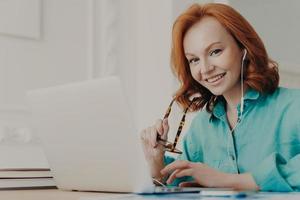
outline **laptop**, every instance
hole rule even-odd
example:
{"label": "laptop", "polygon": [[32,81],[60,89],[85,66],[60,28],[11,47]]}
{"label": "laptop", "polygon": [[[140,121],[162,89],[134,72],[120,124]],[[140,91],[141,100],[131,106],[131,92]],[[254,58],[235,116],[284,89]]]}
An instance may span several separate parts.
{"label": "laptop", "polygon": [[126,99],[122,89],[122,84],[117,76],[98,79],[35,90],[27,92],[27,98],[32,114],[32,126],[35,133],[40,138],[54,178],[59,189],[68,190],[91,191],[148,194],[157,193],[188,192],[199,192],[199,188],[160,187],[154,186],[140,143],[139,135],[134,125],[132,116]]}

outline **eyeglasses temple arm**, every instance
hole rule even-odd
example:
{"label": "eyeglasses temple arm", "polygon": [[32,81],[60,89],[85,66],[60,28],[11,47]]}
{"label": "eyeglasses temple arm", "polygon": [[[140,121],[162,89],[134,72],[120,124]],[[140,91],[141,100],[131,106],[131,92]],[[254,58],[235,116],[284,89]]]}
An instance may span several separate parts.
{"label": "eyeglasses temple arm", "polygon": [[188,110],[193,103],[196,98],[193,98],[189,105],[188,106],[184,111],[184,115],[183,115],[178,129],[176,135],[172,148],[173,150],[175,149],[180,135],[182,131],[183,127],[185,123],[185,120],[186,114]]}
{"label": "eyeglasses temple arm", "polygon": [[182,118],[178,129],[176,134],[174,142],[172,147],[173,151],[175,149],[180,135],[182,131],[182,129],[185,123],[185,118],[186,114],[185,112]]}
{"label": "eyeglasses temple arm", "polygon": [[168,118],[171,111],[172,106],[175,100],[174,98],[170,103],[168,107],[167,111],[166,111],[164,116],[163,119],[167,119]]}

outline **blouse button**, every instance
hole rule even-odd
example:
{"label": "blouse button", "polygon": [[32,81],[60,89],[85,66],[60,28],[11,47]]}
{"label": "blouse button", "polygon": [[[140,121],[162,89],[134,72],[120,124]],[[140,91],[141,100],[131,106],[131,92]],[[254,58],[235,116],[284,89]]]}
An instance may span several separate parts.
{"label": "blouse button", "polygon": [[234,161],[235,159],[234,155],[230,155],[232,160]]}

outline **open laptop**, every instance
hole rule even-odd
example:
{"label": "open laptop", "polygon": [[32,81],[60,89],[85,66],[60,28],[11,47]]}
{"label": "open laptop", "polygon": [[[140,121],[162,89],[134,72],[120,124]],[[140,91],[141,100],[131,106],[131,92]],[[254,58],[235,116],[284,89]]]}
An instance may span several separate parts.
{"label": "open laptop", "polygon": [[116,77],[101,78],[103,79],[92,80],[53,87],[29,91],[27,97],[32,113],[32,124],[36,134],[41,140],[51,169],[58,188],[68,190],[138,193],[147,194],[147,193],[192,192],[196,192],[200,189],[192,188],[173,188],[155,187],[153,183],[141,148],[138,134],[134,127],[133,120],[123,92],[120,80]]}

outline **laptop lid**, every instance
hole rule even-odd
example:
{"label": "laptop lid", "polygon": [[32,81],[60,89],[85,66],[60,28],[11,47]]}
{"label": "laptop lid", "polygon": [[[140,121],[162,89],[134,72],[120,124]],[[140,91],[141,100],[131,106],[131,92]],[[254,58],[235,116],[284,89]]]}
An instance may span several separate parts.
{"label": "laptop lid", "polygon": [[135,129],[128,105],[124,97],[120,80],[116,77],[108,77],[99,79],[53,87],[29,91],[27,95],[28,100],[32,113],[32,124],[35,132],[40,138],[51,169],[58,188],[68,190],[104,191],[113,192],[150,192],[154,189],[145,160],[141,150],[139,138]]}

